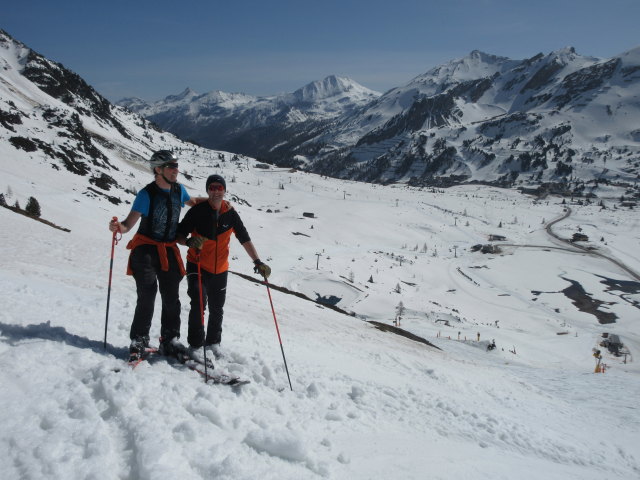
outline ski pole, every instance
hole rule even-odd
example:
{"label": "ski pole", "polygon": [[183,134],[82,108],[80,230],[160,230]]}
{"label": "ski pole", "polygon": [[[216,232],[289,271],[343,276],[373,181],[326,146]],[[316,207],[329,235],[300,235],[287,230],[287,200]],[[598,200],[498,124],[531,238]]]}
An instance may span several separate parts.
{"label": "ski pole", "polygon": [[203,288],[200,257],[199,252],[197,255],[197,268],[198,278],[199,298],[200,308],[201,324],[203,329],[205,342],[204,340],[203,345],[204,367],[205,373],[205,384],[208,379],[207,367],[206,346],[206,332],[204,316]]}
{"label": "ski pole", "polygon": [[[111,248],[110,265],[109,271],[108,290],[106,310],[105,326],[104,341],[104,349],[106,352],[107,344],[107,336],[108,324],[109,310],[111,289],[112,277],[113,266],[114,256],[114,248],[117,244],[120,239],[116,237],[119,232],[119,228],[113,231]],[[113,217],[112,220],[114,222],[118,222],[117,217]]]}
{"label": "ski pole", "polygon": [[284,364],[290,387],[291,391],[293,390],[290,377],[282,342],[277,320],[268,281],[266,276],[264,276],[264,284],[266,285],[269,299],[273,315],[276,330],[283,358]]}

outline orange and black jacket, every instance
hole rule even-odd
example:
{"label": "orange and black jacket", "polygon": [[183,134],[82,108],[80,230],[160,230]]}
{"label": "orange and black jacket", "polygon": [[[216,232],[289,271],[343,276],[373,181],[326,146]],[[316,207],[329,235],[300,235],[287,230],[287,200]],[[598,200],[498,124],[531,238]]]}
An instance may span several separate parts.
{"label": "orange and black jacket", "polygon": [[[197,204],[189,209],[178,226],[177,232],[186,237],[191,236],[201,236],[206,239],[200,254],[200,260],[201,268],[214,274],[223,273],[229,269],[229,248],[231,235],[233,232],[241,244],[251,241],[249,235],[241,220],[239,215],[229,202],[223,201],[219,211],[212,208],[208,201]],[[196,249],[190,248],[187,255],[187,261],[197,263],[198,259]]]}

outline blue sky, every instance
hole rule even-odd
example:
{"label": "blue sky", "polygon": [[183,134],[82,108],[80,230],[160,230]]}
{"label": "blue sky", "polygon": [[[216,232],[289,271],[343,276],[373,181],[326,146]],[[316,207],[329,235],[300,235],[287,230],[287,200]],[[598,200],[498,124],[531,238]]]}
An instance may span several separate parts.
{"label": "blue sky", "polygon": [[309,82],[333,74],[347,76],[368,87],[382,92],[406,82],[437,65],[466,55],[474,49],[515,59],[521,59],[571,46],[585,56],[610,57],[640,45],[640,0],[634,0],[437,0],[356,0],[298,0],[156,1],[138,0],[101,2],[88,0],[24,0],[3,8],[0,27],[36,51],[76,72],[112,101],[130,95],[153,101],[178,92],[188,86],[201,93],[216,90],[262,95],[293,91]]}

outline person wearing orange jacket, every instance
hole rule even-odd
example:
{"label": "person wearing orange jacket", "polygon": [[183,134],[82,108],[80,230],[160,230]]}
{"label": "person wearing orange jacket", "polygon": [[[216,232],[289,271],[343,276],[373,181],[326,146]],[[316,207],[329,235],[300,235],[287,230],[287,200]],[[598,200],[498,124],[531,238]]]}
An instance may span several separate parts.
{"label": "person wearing orange jacket", "polygon": [[126,274],[133,275],[136,283],[137,301],[130,332],[131,343],[129,348],[131,361],[141,357],[149,345],[149,333],[153,317],[155,300],[159,285],[162,302],[160,351],[164,354],[174,356],[183,352],[186,354],[187,348],[179,342],[181,321],[180,317],[179,284],[186,273],[179,250],[176,244],[176,233],[181,210],[184,205],[192,206],[206,198],[191,198],[182,184],[177,182],[179,171],[178,160],[170,150],[161,150],[154,152],[149,161],[155,180],[146,186],[137,194],[130,212],[123,222],[111,221],[108,228],[113,232],[127,233],[140,221],[140,226],[127,247],[131,251]]}
{"label": "person wearing orange jacket", "polygon": [[[223,310],[225,302],[229,262],[230,240],[233,232],[255,265],[253,270],[267,279],[271,272],[270,267],[261,261],[254,245],[237,211],[224,197],[226,190],[226,182],[221,175],[210,175],[205,182],[209,201],[200,203],[189,209],[178,226],[176,238],[178,242],[189,246],[187,257],[187,270],[188,294],[190,298],[190,308],[187,339],[192,356],[199,356],[198,351],[204,346],[214,357],[219,358],[221,353],[219,348],[222,334]],[[200,315],[200,291],[202,287],[203,305],[208,305],[209,311],[206,338]],[[202,285],[198,283],[198,261],[200,265]]]}

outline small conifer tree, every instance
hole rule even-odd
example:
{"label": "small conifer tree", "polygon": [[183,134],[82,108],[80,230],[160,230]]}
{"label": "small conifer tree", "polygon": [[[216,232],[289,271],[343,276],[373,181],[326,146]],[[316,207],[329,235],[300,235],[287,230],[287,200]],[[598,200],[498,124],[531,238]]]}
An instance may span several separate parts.
{"label": "small conifer tree", "polygon": [[29,197],[25,210],[28,214],[34,217],[39,218],[41,215],[41,209],[39,203],[35,197]]}

